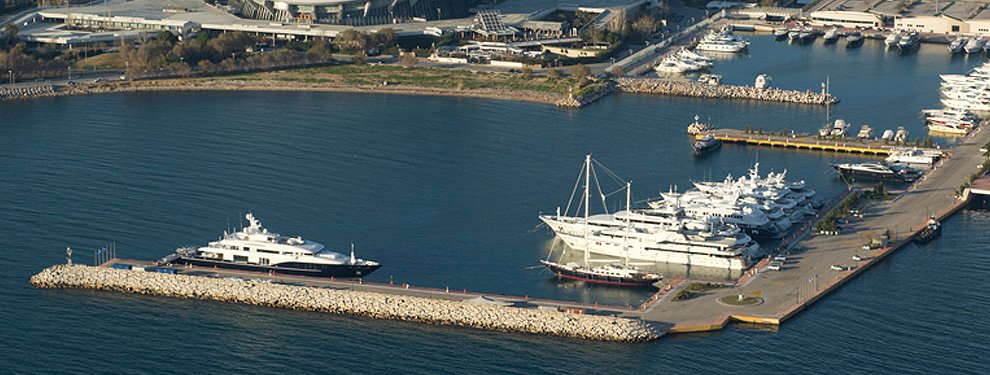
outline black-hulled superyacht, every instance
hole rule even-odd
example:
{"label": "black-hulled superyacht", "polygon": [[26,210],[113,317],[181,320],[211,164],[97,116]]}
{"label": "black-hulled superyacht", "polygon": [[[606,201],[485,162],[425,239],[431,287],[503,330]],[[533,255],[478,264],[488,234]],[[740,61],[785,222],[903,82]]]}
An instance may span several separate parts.
{"label": "black-hulled superyacht", "polygon": [[322,244],[297,237],[288,237],[267,231],[251,212],[245,215],[249,225],[234,233],[225,232],[222,238],[203,247],[188,247],[178,249],[172,258],[173,263],[266,272],[274,271],[278,273],[309,276],[357,278],[366,276],[379,268],[380,264],[374,261],[356,258],[352,247],[350,256],[327,250]]}

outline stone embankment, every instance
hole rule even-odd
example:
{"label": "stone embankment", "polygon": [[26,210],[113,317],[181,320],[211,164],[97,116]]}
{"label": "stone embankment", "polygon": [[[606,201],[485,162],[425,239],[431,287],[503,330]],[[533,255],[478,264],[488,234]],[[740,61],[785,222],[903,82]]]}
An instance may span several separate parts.
{"label": "stone embankment", "polygon": [[559,100],[554,103],[557,107],[578,109],[594,102],[616,91],[614,82],[608,81],[592,87],[589,92],[582,94],[571,94],[567,97]]}
{"label": "stone embankment", "polygon": [[43,96],[51,96],[55,94],[54,86],[50,85],[41,85],[37,86],[13,87],[0,87],[0,100],[8,99],[27,98],[31,98]]}
{"label": "stone embankment", "polygon": [[364,316],[374,318],[418,322],[442,325],[464,326],[487,330],[541,334],[612,342],[637,342],[655,340],[660,336],[651,325],[638,320],[612,317],[573,314],[555,311],[519,308],[399,295],[274,284],[262,282],[246,281],[124,270],[77,265],[55,265],[31,277],[30,284],[40,288],[80,288],[159,296],[209,300],[272,307]]}
{"label": "stone embankment", "polygon": [[838,102],[837,98],[830,94],[809,91],[783,90],[778,88],[760,89],[751,86],[709,85],[686,81],[676,81],[660,79],[642,78],[623,78],[615,79],[617,89],[621,92],[654,94],[712,99],[741,99],[790,103],[819,105],[834,104]]}

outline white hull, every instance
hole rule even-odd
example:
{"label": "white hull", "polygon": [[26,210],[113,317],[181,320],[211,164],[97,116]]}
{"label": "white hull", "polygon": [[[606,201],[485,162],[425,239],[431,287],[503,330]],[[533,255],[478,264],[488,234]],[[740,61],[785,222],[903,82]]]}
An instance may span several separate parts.
{"label": "white hull", "polygon": [[[563,240],[568,246],[577,251],[582,251],[586,249],[590,253],[620,258],[628,257],[630,260],[642,262],[665,263],[724,269],[740,270],[747,269],[753,259],[748,255],[726,256],[720,256],[704,253],[690,253],[691,246],[681,245],[679,250],[661,250],[647,249],[648,245],[638,243],[634,241],[627,241],[624,248],[622,238],[615,241],[604,241],[600,238],[586,239],[582,237],[558,233],[557,236]],[[750,251],[754,253],[759,246],[754,244]]]}
{"label": "white hull", "polygon": [[967,128],[961,128],[947,125],[935,124],[929,124],[928,127],[929,131],[939,133],[964,135],[968,134],[970,130]]}

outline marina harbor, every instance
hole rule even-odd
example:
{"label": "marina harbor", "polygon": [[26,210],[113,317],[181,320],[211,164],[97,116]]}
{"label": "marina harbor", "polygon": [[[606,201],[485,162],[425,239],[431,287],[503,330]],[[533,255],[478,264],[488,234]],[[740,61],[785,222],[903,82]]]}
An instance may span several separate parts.
{"label": "marina harbor", "polygon": [[[186,266],[168,268],[173,272],[196,277],[224,277],[242,282],[245,278],[298,285],[361,291],[378,295],[396,295],[470,303],[471,298],[487,299],[501,308],[496,311],[526,308],[567,313],[606,315],[650,322],[652,328],[632,328],[634,333],[656,330],[655,334],[643,333],[587,335],[579,332],[563,333],[552,330],[515,328],[498,326],[491,329],[570,336],[598,340],[635,341],[655,339],[665,333],[687,333],[722,329],[731,321],[761,324],[778,325],[906,244],[928,227],[928,216],[941,221],[965,205],[971,196],[968,190],[955,197],[951,192],[970,175],[970,166],[987,163],[981,147],[990,141],[990,133],[979,129],[952,150],[953,158],[941,161],[920,180],[897,193],[897,197],[889,201],[857,203],[861,217],[837,234],[816,234],[811,230],[816,221],[805,224],[762,259],[747,258],[739,263],[701,263],[700,267],[743,268],[748,271],[733,283],[688,301],[673,301],[671,297],[691,284],[690,280],[677,279],[638,307],[623,308],[545,300],[541,301],[483,293],[431,288],[416,288],[407,284],[373,285],[332,278],[288,278],[275,267],[269,275]],[[61,277],[43,276],[35,284],[46,287],[91,288],[133,292],[143,288],[80,281],[71,273]],[[107,259],[101,266],[116,269],[110,272],[162,273],[156,267],[171,267],[169,258],[158,263]],[[559,215],[543,217],[555,231],[567,231],[566,227],[572,224],[576,234],[586,226],[569,218],[556,227]],[[647,216],[634,217],[630,211],[620,211],[613,217],[617,229],[632,220],[642,224]],[[406,317],[370,314],[380,318],[421,321],[430,323],[464,325],[441,319]],[[825,218],[824,213],[839,209],[838,201],[854,197],[856,193],[851,191],[826,206],[815,218]],[[864,234],[885,239],[878,247],[864,246]],[[151,294],[192,298],[214,298],[197,295],[178,295],[166,289]],[[629,241],[620,229],[614,237],[619,250]],[[759,300],[751,304],[726,304],[721,300]],[[604,252],[620,258],[631,258],[625,250]],[[589,156],[582,176],[590,176],[592,162]],[[757,166],[750,173],[751,182],[761,179]],[[486,329],[488,323],[470,323],[465,325]],[[718,184],[699,184],[707,190],[718,189]],[[576,248],[588,247],[587,242],[570,242]],[[665,200],[684,199],[682,195],[669,194]],[[746,257],[755,256],[757,247],[746,250]],[[656,213],[664,212],[662,204],[655,204]],[[934,213],[920,212],[917,207],[926,207]],[[728,187],[736,183],[728,179],[723,183]],[[257,302],[263,305],[283,307],[266,302]],[[713,259],[714,253],[699,259]],[[586,194],[584,208],[590,203]],[[247,228],[257,228],[254,222]],[[775,179],[772,173],[765,178]]]}
{"label": "marina harbor", "polygon": [[0,234],[6,277],[0,278],[0,316],[13,343],[0,352],[7,373],[101,373],[374,374],[793,373],[982,374],[990,347],[990,73],[990,0],[781,1],[591,0],[8,0],[0,3]]}

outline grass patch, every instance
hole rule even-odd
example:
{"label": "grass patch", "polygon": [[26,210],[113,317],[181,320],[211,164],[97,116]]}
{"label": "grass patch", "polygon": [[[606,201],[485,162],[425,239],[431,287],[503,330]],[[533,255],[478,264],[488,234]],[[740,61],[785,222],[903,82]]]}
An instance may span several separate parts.
{"label": "grass patch", "polygon": [[384,66],[344,64],[339,65],[311,68],[304,68],[271,72],[250,73],[237,76],[237,79],[275,79],[280,81],[310,83],[379,86],[386,82],[390,85],[401,85],[428,88],[459,90],[472,90],[483,89],[540,92],[562,95],[566,95],[570,87],[576,82],[572,79],[551,79],[542,77],[522,78],[521,74],[479,72],[472,72],[463,70],[424,68],[406,68],[394,66]]}
{"label": "grass patch", "polygon": [[115,52],[111,52],[89,57],[85,59],[77,61],[72,67],[75,69],[83,70],[102,69],[110,69],[121,70],[125,69],[125,65],[121,60],[119,53]]}

